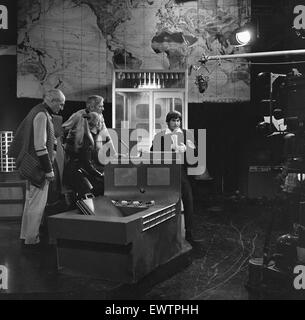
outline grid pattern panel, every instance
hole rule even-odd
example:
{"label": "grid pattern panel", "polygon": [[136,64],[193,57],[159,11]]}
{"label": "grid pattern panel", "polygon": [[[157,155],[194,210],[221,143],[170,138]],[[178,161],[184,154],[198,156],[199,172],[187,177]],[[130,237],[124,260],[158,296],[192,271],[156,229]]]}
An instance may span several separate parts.
{"label": "grid pattern panel", "polygon": [[13,158],[8,157],[7,153],[10,145],[12,143],[13,139],[13,132],[11,131],[0,131],[0,172],[12,172],[16,170],[15,159]]}

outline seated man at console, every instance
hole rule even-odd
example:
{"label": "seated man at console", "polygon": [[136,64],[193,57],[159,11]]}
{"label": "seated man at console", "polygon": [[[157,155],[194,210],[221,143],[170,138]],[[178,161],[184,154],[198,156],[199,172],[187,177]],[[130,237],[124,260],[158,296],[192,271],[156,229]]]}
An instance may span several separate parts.
{"label": "seated man at console", "polygon": [[159,132],[155,136],[151,147],[151,151],[167,151],[183,153],[184,155],[183,164],[181,172],[181,195],[183,203],[184,208],[185,228],[185,239],[191,243],[191,244],[195,244],[195,241],[193,237],[193,213],[194,209],[193,204],[193,199],[192,188],[187,174],[187,170],[188,166],[186,154],[187,152],[191,152],[196,153],[196,146],[194,142],[185,138],[187,137],[186,130],[181,129],[181,125],[182,117],[180,112],[176,111],[170,111],[166,117],[166,121],[168,128]]}
{"label": "seated man at console", "polygon": [[[89,112],[84,118],[82,132],[83,132],[82,136],[78,135],[73,136],[76,139],[80,139],[81,141],[75,141],[72,139],[67,139],[65,144],[66,162],[64,173],[64,183],[73,189],[76,193],[78,199],[83,198],[86,194],[91,193],[95,195],[103,195],[104,191],[104,181],[103,166],[97,161],[96,139],[97,133],[100,126],[100,118],[98,113],[94,112]],[[79,148],[74,148],[76,144]]]}

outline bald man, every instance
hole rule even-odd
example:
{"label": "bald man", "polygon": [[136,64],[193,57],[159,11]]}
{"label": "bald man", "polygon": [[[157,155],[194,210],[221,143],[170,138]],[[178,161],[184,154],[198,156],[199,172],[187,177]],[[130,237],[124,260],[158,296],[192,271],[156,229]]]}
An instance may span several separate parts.
{"label": "bald man", "polygon": [[[20,238],[24,240],[24,244],[29,245],[34,245],[40,243],[39,233],[39,229],[47,201],[49,182],[54,180],[54,173],[53,164],[56,153],[56,146],[57,142],[55,137],[52,119],[52,115],[57,114],[64,108],[65,100],[64,94],[59,89],[54,89],[47,92],[44,97],[44,101],[33,108],[19,126],[16,132],[13,143],[10,148],[9,154],[16,158],[16,166],[24,177],[29,182],[27,187],[25,204],[23,213]],[[35,162],[39,163],[44,175],[42,182],[38,184],[30,174],[28,177],[25,171],[20,169],[25,167],[25,158],[30,164],[26,164],[31,167],[31,161],[34,167]],[[29,153],[30,157],[27,156]]]}

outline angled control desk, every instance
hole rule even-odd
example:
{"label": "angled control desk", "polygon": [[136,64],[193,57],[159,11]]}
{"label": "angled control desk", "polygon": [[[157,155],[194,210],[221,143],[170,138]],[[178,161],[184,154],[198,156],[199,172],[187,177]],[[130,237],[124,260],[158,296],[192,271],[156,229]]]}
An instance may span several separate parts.
{"label": "angled control desk", "polygon": [[70,211],[50,217],[48,221],[50,237],[56,240],[58,263],[58,269],[63,272],[81,274],[124,283],[132,283],[136,282],[159,266],[168,262],[191,248],[182,238],[181,233],[180,196],[180,163],[169,164],[160,159],[159,164],[145,163],[136,163],[131,159],[124,159],[118,163],[110,163],[105,166],[105,196],[85,200],[80,203],[80,210]]}

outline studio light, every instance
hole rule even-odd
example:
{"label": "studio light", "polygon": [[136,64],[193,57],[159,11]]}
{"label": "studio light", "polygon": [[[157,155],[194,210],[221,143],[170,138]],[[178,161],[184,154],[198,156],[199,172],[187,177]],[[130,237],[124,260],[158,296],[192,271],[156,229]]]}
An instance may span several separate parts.
{"label": "studio light", "polygon": [[252,38],[250,30],[243,30],[236,32],[236,36],[235,34],[236,40],[239,44],[241,46],[247,45],[251,40]]}
{"label": "studio light", "polygon": [[251,44],[255,38],[255,29],[252,23],[246,23],[245,25],[234,30],[231,35],[230,39],[230,43],[235,46],[237,47],[244,46]]}

